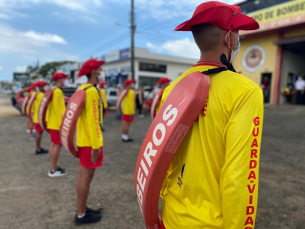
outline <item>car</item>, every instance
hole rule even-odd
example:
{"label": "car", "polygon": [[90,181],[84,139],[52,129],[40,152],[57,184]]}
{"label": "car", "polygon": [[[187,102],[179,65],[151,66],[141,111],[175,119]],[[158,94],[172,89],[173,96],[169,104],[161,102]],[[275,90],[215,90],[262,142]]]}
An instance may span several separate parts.
{"label": "car", "polygon": [[117,99],[117,88],[113,87],[110,87],[105,89],[106,90],[107,98],[108,106],[115,106]]}
{"label": "car", "polygon": [[78,88],[72,87],[66,87],[62,88],[62,89],[64,96],[65,104],[67,105],[69,101],[70,98],[77,89]]}
{"label": "car", "polygon": [[12,96],[11,99],[12,105],[22,113],[21,111],[22,105],[23,102],[25,97],[27,94],[27,92],[22,90],[19,90],[16,95],[16,97]]}

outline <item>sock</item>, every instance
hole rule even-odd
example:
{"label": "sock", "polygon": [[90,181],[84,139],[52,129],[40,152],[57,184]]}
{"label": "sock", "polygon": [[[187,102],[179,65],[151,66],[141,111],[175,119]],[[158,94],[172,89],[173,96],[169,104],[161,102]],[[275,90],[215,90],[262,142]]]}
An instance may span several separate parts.
{"label": "sock", "polygon": [[122,137],[122,139],[126,141],[127,140],[129,139],[128,135],[123,134]]}
{"label": "sock", "polygon": [[85,216],[85,212],[84,214],[80,216],[78,214],[77,216],[79,219],[84,217]]}

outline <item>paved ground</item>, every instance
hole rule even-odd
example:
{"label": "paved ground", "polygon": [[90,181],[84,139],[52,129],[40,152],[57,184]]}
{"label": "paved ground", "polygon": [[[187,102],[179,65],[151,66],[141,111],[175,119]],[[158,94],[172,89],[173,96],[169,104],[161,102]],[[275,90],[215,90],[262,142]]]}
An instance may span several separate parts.
{"label": "paved ground", "polygon": [[[8,97],[0,96],[0,152],[1,156],[0,165],[0,229],[20,228],[25,229],[65,229],[74,228],[73,222],[76,206],[75,186],[78,170],[78,160],[74,158],[66,151],[62,150],[59,165],[69,170],[69,174],[65,177],[59,178],[47,178],[47,172],[50,163],[48,155],[34,156],[34,141],[29,141],[26,132],[26,117],[20,116],[1,117],[1,114],[10,110]],[[256,229],[305,229],[305,107],[284,106],[286,107],[266,108],[262,147],[260,174],[259,202]],[[99,202],[104,209],[102,222],[91,226],[79,227],[91,229],[100,228],[110,229],[114,228],[135,229],[145,228],[143,222],[134,193],[133,180],[135,163],[141,143],[150,124],[150,118],[136,119],[131,131],[131,135],[137,141],[127,145],[120,141],[120,122],[115,120],[115,112],[111,111],[105,120],[105,151],[104,166],[97,170],[91,188],[88,205],[95,208]],[[43,146],[48,147],[50,143],[48,134],[43,135]]]}

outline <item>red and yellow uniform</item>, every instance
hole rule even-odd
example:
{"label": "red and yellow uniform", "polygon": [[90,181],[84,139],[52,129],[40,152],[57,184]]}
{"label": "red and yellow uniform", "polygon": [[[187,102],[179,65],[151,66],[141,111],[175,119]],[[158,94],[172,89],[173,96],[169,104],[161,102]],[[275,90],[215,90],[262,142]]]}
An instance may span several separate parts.
{"label": "red and yellow uniform", "polygon": [[133,122],[135,113],[135,93],[133,89],[129,89],[127,95],[123,98],[122,103],[122,120],[128,122]]}
{"label": "red and yellow uniform", "polygon": [[38,91],[37,94],[37,96],[32,109],[33,115],[33,121],[35,126],[35,130],[39,132],[43,132],[43,128],[40,126],[38,118],[39,109],[41,101],[44,96],[44,93],[40,91]]}
{"label": "red and yellow uniform", "polygon": [[[30,103],[32,96],[37,92],[34,91],[32,91],[30,92],[31,96],[29,98],[29,102],[27,103],[27,107],[26,108],[27,114],[31,115],[30,114],[29,112],[31,111],[29,111]],[[33,113],[33,109],[32,107],[32,112],[30,113]]]}
{"label": "red and yellow uniform", "polygon": [[[101,124],[103,120],[102,112],[103,112],[102,102],[98,91],[96,87],[88,83],[81,86],[78,90],[85,90],[86,94],[86,101],[85,106],[82,111],[77,122],[76,143],[78,147],[80,162],[81,165],[86,168],[94,168],[98,167],[102,165],[103,155],[103,136],[101,128]],[[101,149],[101,154],[97,163],[94,166],[91,161],[91,149]]]}
{"label": "red and yellow uniform", "polygon": [[[225,71],[210,76],[211,85],[208,99],[202,112],[185,137],[176,154],[169,168],[162,187],[161,196],[163,200],[162,208],[162,218],[166,229],[205,228],[233,229],[254,228],[257,209],[259,165],[263,118],[263,96],[261,88],[251,80],[239,74],[229,71]],[[176,84],[187,75],[196,71],[202,72],[216,67],[198,64],[191,68],[165,89],[161,103],[162,104]]]}
{"label": "red and yellow uniform", "polygon": [[46,116],[47,126],[49,130],[51,138],[51,141],[55,144],[61,144],[60,138],[59,135],[59,131],[64,113],[66,108],[65,106],[64,95],[61,89],[56,87],[53,87],[53,94],[52,99],[48,107]]}
{"label": "red and yellow uniform", "polygon": [[106,90],[103,88],[101,88],[100,91],[101,98],[103,103],[104,113],[105,116],[108,112],[108,106],[107,97]]}

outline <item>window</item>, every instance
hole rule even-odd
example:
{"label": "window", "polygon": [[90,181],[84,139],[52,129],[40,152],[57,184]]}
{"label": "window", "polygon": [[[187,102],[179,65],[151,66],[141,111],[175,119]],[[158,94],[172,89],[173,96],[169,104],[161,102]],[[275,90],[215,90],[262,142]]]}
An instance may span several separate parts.
{"label": "window", "polygon": [[158,64],[146,63],[140,62],[139,70],[142,71],[157,72],[162,73],[166,73],[166,70],[167,66],[165,65]]}
{"label": "window", "polygon": [[110,91],[110,96],[117,96],[117,92],[115,91]]}

